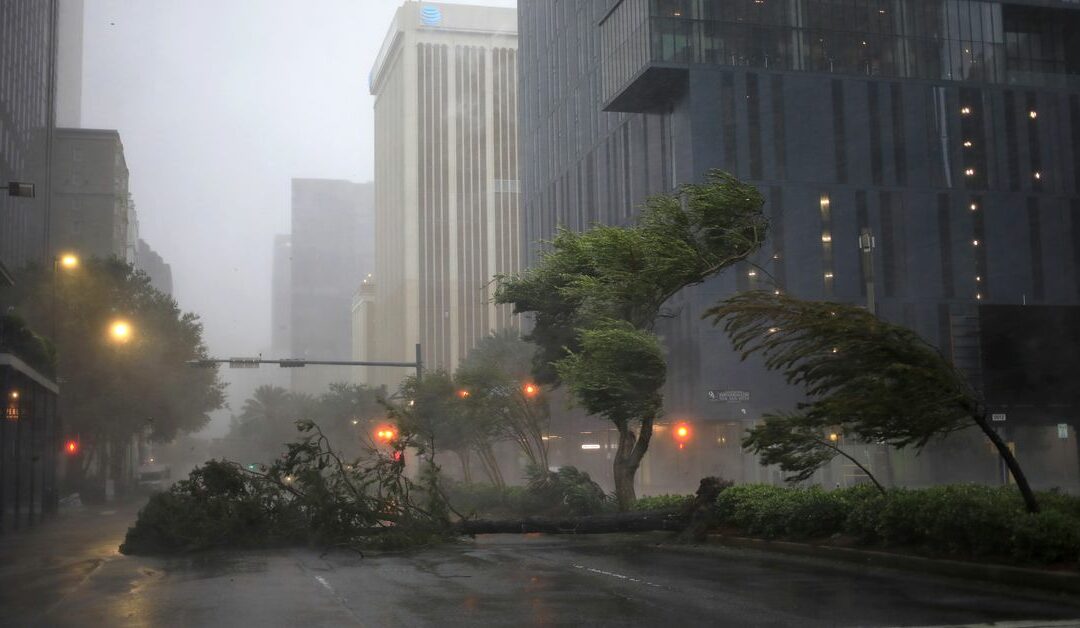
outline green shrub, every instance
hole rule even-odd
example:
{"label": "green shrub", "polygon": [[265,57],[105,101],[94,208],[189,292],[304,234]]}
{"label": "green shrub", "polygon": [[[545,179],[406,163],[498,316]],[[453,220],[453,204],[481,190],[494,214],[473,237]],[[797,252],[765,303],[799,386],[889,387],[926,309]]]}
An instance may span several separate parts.
{"label": "green shrub", "polygon": [[1080,563],[1080,520],[1055,510],[1049,510],[1034,514],[1025,513],[1013,520],[1012,535],[1010,542],[1012,558],[1020,562],[1048,564],[1061,563]]}
{"label": "green shrub", "polygon": [[580,516],[597,514],[610,508],[613,501],[587,473],[572,466],[564,466],[553,472],[545,469],[531,469],[527,472],[528,482],[525,503],[530,512],[535,514]]}
{"label": "green shrub", "polygon": [[693,499],[694,495],[666,494],[660,495],[641,497],[636,500],[631,510],[636,511],[644,511],[669,510],[683,508]]}
{"label": "green shrub", "polygon": [[1019,493],[1012,487],[995,488],[970,485],[943,486],[917,490],[893,488],[885,494],[866,486],[829,491],[818,488],[795,488],[760,485],[746,485],[728,488],[716,499],[719,522],[738,528],[744,534],[769,538],[821,538],[841,533],[850,535],[867,545],[885,547],[910,547],[933,555],[977,559],[989,558],[1039,564],[1080,562],[1080,499],[1057,493],[1044,493],[1038,497],[1044,504],[1043,512],[1033,515],[1027,513]]}

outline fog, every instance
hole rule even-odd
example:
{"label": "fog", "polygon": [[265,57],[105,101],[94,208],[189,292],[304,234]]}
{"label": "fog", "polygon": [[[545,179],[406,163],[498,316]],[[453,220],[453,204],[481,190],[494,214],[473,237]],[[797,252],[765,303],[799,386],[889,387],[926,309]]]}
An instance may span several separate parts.
{"label": "fog", "polygon": [[[373,171],[372,97],[368,94],[367,77],[400,0],[87,0],[85,8],[82,127],[118,129],[124,144],[132,195],[138,211],[140,234],[173,266],[174,294],[182,309],[200,314],[212,355],[253,355],[269,347],[272,235],[289,232],[290,180],[296,176],[370,181]],[[253,372],[238,376],[222,372],[231,385],[230,404],[235,411],[260,377]],[[218,435],[227,427],[227,412],[217,415],[209,431]],[[467,4],[515,6],[515,0],[476,0]]]}

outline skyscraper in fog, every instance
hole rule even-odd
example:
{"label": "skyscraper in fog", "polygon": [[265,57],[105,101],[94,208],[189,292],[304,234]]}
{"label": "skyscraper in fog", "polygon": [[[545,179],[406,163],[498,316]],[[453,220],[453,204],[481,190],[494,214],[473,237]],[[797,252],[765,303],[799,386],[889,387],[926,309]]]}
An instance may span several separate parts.
{"label": "skyscraper in fog", "polygon": [[52,156],[52,183],[51,244],[53,252],[72,251],[86,257],[116,257],[129,262],[135,262],[138,223],[129,191],[129,175],[121,139],[117,131],[106,129],[77,129],[63,128],[56,130]]}
{"label": "skyscraper in fog", "polygon": [[[289,357],[328,360],[348,360],[351,355],[351,312],[353,292],[372,267],[372,242],[373,184],[339,180],[317,179],[292,179],[292,225],[289,279],[291,286],[289,311],[291,344]],[[353,380],[357,375],[326,368],[313,367],[292,369],[292,386],[296,392],[323,393],[331,382]],[[285,244],[278,239],[276,246]]]}
{"label": "skyscraper in fog", "polygon": [[[7,271],[14,271],[27,263],[47,263],[49,242],[49,153],[55,113],[55,72],[57,5],[55,0],[13,0],[0,3],[0,138],[0,213],[0,286],[9,278]],[[8,182],[33,183],[37,192],[34,198],[7,196]]]}
{"label": "skyscraper in fog", "polygon": [[274,236],[272,256],[271,315],[271,334],[270,349],[274,357],[291,357],[291,298],[292,291],[291,276],[291,234],[279,234]]}
{"label": "skyscraper in fog", "polygon": [[[517,60],[516,13],[513,9],[407,2],[399,8],[370,75],[370,89],[375,98],[376,263],[374,297],[363,295],[373,316],[372,336],[361,340],[367,355],[394,361],[413,359],[414,344],[421,343],[427,368],[453,368],[475,343],[492,331],[514,324],[509,309],[491,304],[493,275],[518,270],[520,255],[517,155]],[[378,383],[396,384],[403,373],[378,371]]]}

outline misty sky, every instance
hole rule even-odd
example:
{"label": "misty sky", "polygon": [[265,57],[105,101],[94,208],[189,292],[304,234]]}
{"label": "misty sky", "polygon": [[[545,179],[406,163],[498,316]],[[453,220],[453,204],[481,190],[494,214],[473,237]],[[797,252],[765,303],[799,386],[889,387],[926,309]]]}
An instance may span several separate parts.
{"label": "misty sky", "polygon": [[[139,213],[141,235],[173,266],[174,294],[182,309],[200,314],[211,353],[219,356],[253,355],[269,346],[271,236],[289,231],[290,178],[315,177],[370,181],[373,171],[373,100],[367,90],[367,77],[400,0],[85,0],[83,127],[118,129],[124,144],[133,197]],[[466,4],[515,7],[517,0],[477,0]]]}

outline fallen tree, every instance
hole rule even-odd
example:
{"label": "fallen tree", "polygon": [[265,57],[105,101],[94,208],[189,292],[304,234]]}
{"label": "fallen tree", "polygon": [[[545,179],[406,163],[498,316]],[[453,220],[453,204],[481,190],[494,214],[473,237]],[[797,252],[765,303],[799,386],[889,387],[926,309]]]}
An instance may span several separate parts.
{"label": "fallen tree", "polygon": [[598,510],[611,501],[585,474],[571,468],[535,476],[528,490],[562,507],[545,507],[547,515],[506,519],[481,519],[458,513],[440,488],[438,470],[429,460],[417,482],[405,477],[402,451],[412,443],[406,438],[394,443],[391,452],[372,450],[364,460],[345,461],[331,448],[328,440],[315,423],[303,420],[297,424],[303,436],[274,464],[254,470],[229,461],[210,461],[192,471],[189,478],[152,497],[129,530],[120,551],[126,554],[168,554],[219,548],[252,548],[300,545],[365,549],[397,549],[435,544],[463,536],[499,533],[587,534],[654,531],[691,532],[687,538],[696,539],[703,535],[723,483],[715,478],[705,478],[696,498],[683,507],[641,512],[605,513]]}

